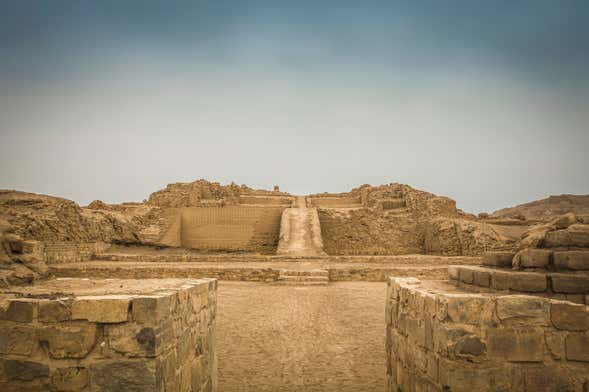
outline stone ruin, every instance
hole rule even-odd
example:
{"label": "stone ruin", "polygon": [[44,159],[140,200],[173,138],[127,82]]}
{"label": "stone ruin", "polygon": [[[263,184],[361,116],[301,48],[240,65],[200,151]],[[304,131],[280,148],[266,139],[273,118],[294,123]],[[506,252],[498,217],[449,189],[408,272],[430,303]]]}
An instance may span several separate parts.
{"label": "stone ruin", "polygon": [[546,224],[526,235],[533,235],[534,241],[522,241],[535,247],[526,247],[516,252],[489,252],[484,254],[481,266],[448,266],[449,281],[422,281],[412,278],[389,278],[387,298],[387,384],[390,391],[430,390],[435,391],[477,391],[481,390],[522,391],[586,391],[589,385],[589,225],[580,223],[574,215],[569,213]]}
{"label": "stone ruin", "polygon": [[[275,186],[272,191],[200,181],[171,184],[139,203],[108,204],[97,200],[84,207],[66,199],[14,191],[0,191],[0,391],[106,391],[321,390],[462,391],[587,391],[589,384],[589,223],[585,203],[575,209],[575,203],[586,198],[555,197],[491,214],[472,215],[459,210],[453,200],[396,183],[380,186],[363,185],[348,192],[293,196]],[[350,346],[336,355],[346,358],[343,365],[325,353],[342,344],[318,338],[336,328],[333,320],[324,324],[320,320],[300,330],[298,324],[288,325],[288,333],[278,334],[280,306],[261,294],[292,299],[301,324],[312,314],[332,317],[329,307],[317,313],[316,299],[328,307],[337,302],[331,295],[362,296],[362,300],[384,305],[385,323],[355,308],[349,317],[374,320],[351,331],[346,320],[339,326],[360,341],[370,341],[369,354]],[[299,351],[276,354],[287,345],[284,340],[243,358],[231,359],[236,348],[244,344],[244,337],[229,328],[237,328],[260,340],[251,345],[255,349],[278,336],[292,333]],[[232,296],[220,308],[217,296],[232,289],[265,303],[230,312]],[[267,336],[259,337],[259,321],[247,322],[247,312],[277,317]],[[273,366],[254,367],[271,355],[279,355]],[[267,372],[256,384],[251,372]],[[311,328],[312,338],[294,335]],[[338,311],[346,315],[349,297]],[[226,320],[218,331],[217,319]]]}

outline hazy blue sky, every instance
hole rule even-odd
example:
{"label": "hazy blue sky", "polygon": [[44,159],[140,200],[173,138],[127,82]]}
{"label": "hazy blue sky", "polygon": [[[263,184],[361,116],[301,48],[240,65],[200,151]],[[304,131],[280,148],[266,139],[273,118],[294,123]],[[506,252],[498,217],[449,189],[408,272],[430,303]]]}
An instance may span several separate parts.
{"label": "hazy blue sky", "polygon": [[258,1],[59,1],[4,0],[0,5],[0,187],[64,196],[84,204],[96,198],[109,202],[141,200],[167,183],[204,178],[268,188],[277,183],[283,190],[299,194],[326,191],[344,191],[363,183],[400,182],[456,199],[459,207],[471,212],[488,211],[560,193],[589,193],[589,1],[546,0],[510,1]]}

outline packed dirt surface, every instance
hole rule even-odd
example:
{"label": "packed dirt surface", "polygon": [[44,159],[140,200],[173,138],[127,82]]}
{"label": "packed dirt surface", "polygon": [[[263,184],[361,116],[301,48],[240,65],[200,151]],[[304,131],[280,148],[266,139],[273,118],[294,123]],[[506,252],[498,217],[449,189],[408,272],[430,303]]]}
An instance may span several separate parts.
{"label": "packed dirt surface", "polygon": [[491,217],[518,217],[530,220],[545,220],[571,212],[579,216],[589,216],[589,195],[565,195],[553,196],[508,208],[501,209],[493,213]]}
{"label": "packed dirt surface", "polygon": [[288,208],[283,211],[281,225],[280,236],[277,253],[279,255],[302,256],[322,256],[327,254],[323,250],[323,245],[319,220],[316,208],[307,208],[306,197],[296,197],[295,208]]}
{"label": "packed dirt surface", "polygon": [[328,286],[291,287],[239,282],[220,282],[218,290],[217,337],[219,390],[226,392],[283,391],[329,391],[356,392],[383,391],[385,384],[385,324],[384,319],[386,287],[384,283],[332,283]]}

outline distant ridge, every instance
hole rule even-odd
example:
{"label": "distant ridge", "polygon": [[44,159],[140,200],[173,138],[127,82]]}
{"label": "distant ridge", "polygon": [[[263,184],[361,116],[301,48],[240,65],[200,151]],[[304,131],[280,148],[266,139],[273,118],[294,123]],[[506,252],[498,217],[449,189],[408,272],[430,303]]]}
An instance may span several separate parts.
{"label": "distant ridge", "polygon": [[550,196],[546,198],[495,211],[491,216],[496,217],[510,217],[523,216],[527,219],[536,220],[542,220],[567,213],[572,212],[578,215],[589,215],[589,195],[578,195],[564,194],[556,196]]}

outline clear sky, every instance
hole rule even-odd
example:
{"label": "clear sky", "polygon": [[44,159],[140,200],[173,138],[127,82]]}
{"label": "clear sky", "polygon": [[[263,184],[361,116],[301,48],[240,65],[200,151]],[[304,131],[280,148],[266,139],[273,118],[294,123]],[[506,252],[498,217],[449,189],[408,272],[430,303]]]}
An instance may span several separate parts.
{"label": "clear sky", "polygon": [[346,191],[361,184],[400,182],[456,199],[459,207],[469,212],[489,211],[559,193],[589,194],[589,0],[376,1],[237,1],[5,0],[0,7],[0,187],[62,196],[84,204],[97,198],[107,202],[138,201],[168,183],[204,178],[268,188],[275,184],[294,194]]}

